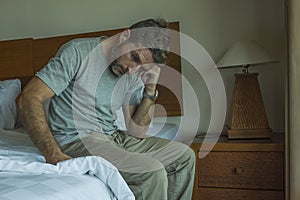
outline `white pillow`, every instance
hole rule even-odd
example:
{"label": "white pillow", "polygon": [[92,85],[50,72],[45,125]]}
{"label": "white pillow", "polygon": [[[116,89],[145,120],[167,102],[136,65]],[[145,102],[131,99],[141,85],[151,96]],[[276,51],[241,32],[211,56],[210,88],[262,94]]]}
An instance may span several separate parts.
{"label": "white pillow", "polygon": [[10,80],[0,81],[0,128],[5,129],[12,129],[15,127],[17,120],[17,112],[16,97],[20,94],[21,90],[21,83],[19,79],[12,79]]}

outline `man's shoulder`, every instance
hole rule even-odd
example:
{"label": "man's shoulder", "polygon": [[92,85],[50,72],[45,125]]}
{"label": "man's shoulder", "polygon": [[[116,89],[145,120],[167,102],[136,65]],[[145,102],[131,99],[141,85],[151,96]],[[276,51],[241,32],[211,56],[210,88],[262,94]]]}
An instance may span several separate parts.
{"label": "man's shoulder", "polygon": [[60,48],[58,52],[58,54],[59,54],[63,52],[75,52],[73,51],[80,52],[88,52],[90,51],[100,44],[100,37],[92,37],[88,38],[76,38],[69,41],[63,44]]}
{"label": "man's shoulder", "polygon": [[88,38],[77,38],[73,39],[66,43],[66,45],[82,46],[97,45],[100,43],[100,37],[90,37]]}
{"label": "man's shoulder", "polygon": [[100,37],[85,37],[87,38],[84,37],[82,38],[75,38],[71,40],[70,41],[70,42],[77,43],[92,42],[96,41],[100,41]]}

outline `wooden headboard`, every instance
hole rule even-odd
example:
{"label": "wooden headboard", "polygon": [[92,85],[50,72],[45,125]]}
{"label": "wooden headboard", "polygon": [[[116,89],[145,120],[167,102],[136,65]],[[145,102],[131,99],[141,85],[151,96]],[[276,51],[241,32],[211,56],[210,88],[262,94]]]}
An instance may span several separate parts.
{"label": "wooden headboard", "polygon": [[[115,29],[111,30],[68,35],[37,39],[29,38],[5,41],[0,41],[0,80],[3,80],[15,78],[19,78],[24,86],[33,76],[35,73],[48,63],[49,59],[54,56],[61,45],[75,38],[91,37],[104,36],[102,35],[111,36],[117,34],[125,29]],[[161,104],[166,110],[168,116],[180,116],[183,112],[181,107],[182,103],[182,92],[181,76],[173,77],[175,88],[179,89],[180,95],[176,97],[169,89],[161,85],[157,86],[160,94],[157,104]],[[181,73],[181,60],[179,55],[171,53],[168,57],[167,65]],[[171,22],[168,27],[173,30],[179,31],[179,22]],[[168,78],[168,73],[162,68],[160,79]],[[154,116],[163,116],[163,112],[157,109]],[[179,37],[178,35],[177,42],[170,42],[173,44],[178,45],[175,49],[179,49]]]}

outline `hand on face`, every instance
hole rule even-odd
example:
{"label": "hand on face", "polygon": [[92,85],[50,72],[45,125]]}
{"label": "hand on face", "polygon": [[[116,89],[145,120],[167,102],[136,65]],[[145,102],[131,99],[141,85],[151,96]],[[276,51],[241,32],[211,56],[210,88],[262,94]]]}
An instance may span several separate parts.
{"label": "hand on face", "polygon": [[146,48],[141,48],[141,46],[138,50],[136,45],[132,43],[126,43],[119,46],[114,49],[114,53],[115,57],[117,57],[115,53],[118,52],[121,56],[114,61],[114,65],[110,68],[116,76],[120,76],[126,73],[134,74],[138,73],[145,85],[145,90],[150,94],[155,94],[156,85],[158,81],[160,73],[160,67],[154,63],[151,51]]}
{"label": "hand on face", "polygon": [[151,95],[155,93],[156,85],[157,85],[160,74],[161,69],[160,68],[158,65],[151,63],[147,63],[149,64],[145,64],[139,67],[138,66],[137,72],[140,77],[145,85],[145,89],[147,93]]}
{"label": "hand on face", "polygon": [[133,74],[138,73],[142,80],[145,85],[145,89],[148,94],[154,94],[159,77],[161,68],[158,65],[154,63],[152,52],[147,48],[143,48],[141,45],[137,45],[133,43],[124,41],[117,46],[113,48],[112,53],[112,60],[114,60],[113,65],[111,65],[111,70],[115,75],[119,77],[126,73]]}

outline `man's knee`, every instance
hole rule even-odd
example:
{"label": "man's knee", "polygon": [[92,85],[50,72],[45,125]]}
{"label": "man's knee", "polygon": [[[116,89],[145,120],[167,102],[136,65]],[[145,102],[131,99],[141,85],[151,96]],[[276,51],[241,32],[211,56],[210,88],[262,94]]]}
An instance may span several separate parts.
{"label": "man's knee", "polygon": [[168,184],[168,180],[167,173],[165,169],[166,168],[162,168],[162,169],[157,170],[150,172],[149,171],[147,182],[146,180],[148,186],[154,189],[151,191],[161,191],[163,194],[163,191],[167,191]]}
{"label": "man's knee", "polygon": [[194,164],[196,160],[196,155],[193,149],[188,146],[188,145],[180,143],[177,143],[177,148],[180,153],[178,153],[180,156],[179,160],[182,160],[188,162],[192,164]]}
{"label": "man's knee", "polygon": [[195,163],[196,159],[196,155],[194,151],[194,150],[189,147],[189,148],[186,149],[186,151],[184,155],[184,156],[190,161],[188,162]]}
{"label": "man's knee", "polygon": [[128,173],[122,174],[126,176],[125,179],[129,186],[133,192],[137,200],[144,199],[154,200],[159,199],[167,199],[168,181],[167,173],[166,172],[164,168],[142,174],[126,174]]}
{"label": "man's knee", "polygon": [[167,179],[167,173],[164,167],[160,168],[154,167],[149,168],[145,167],[146,168],[142,171],[139,170],[134,172],[134,170],[122,171],[120,171],[120,172],[128,183],[130,184],[141,185],[145,183],[152,186],[153,187],[157,184],[163,185],[167,185],[168,180]]}
{"label": "man's knee", "polygon": [[167,174],[166,170],[164,169],[166,168],[163,168],[152,172],[152,175],[154,179],[158,181],[162,184],[164,185],[168,183]]}

